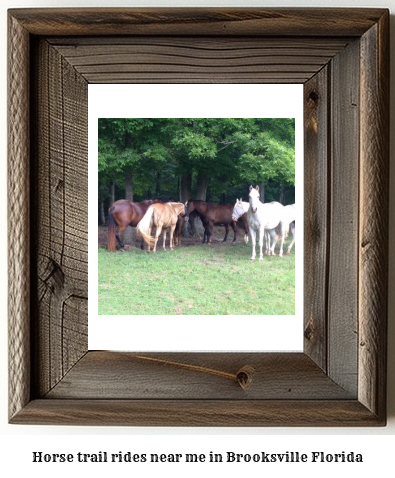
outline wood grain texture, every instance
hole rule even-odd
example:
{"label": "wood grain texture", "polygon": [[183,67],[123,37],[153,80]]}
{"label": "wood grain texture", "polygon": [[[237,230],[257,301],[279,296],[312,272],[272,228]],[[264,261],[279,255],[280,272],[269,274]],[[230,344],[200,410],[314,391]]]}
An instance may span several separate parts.
{"label": "wood grain texture", "polygon": [[330,106],[329,77],[330,66],[325,66],[304,85],[304,215],[305,219],[304,232],[304,350],[323,370],[327,370],[327,319],[328,299],[327,294],[329,229],[330,193],[329,177],[330,173],[330,140],[328,128],[328,122]]}
{"label": "wood grain texture", "polygon": [[8,245],[9,249],[8,258],[8,298],[9,314],[8,319],[9,341],[8,351],[9,361],[9,416],[11,417],[28,403],[30,396],[30,280],[30,225],[27,219],[30,215],[30,183],[29,160],[30,149],[29,120],[29,76],[27,67],[29,60],[29,35],[21,25],[12,18],[8,20],[8,53],[9,57],[8,70],[8,132],[9,136],[8,149],[8,230],[9,238]]}
{"label": "wood grain texture", "polygon": [[335,57],[331,64],[331,74],[330,109],[331,119],[330,144],[330,208],[328,283],[328,315],[327,319],[329,336],[328,343],[328,373],[338,384],[353,393],[357,393],[357,358],[358,286],[358,255],[359,187],[358,178],[359,146],[359,41],[351,43]]}
{"label": "wood grain texture", "polygon": [[[123,399],[241,399],[245,400],[270,399],[286,400],[295,399],[351,399],[356,397],[337,385],[305,354],[289,353],[213,353],[125,353],[89,351],[62,380],[47,394],[45,398],[110,399],[118,398]],[[250,375],[250,384],[246,388],[241,386],[237,378],[239,373],[244,370]]]}
{"label": "wood grain texture", "polygon": [[[9,74],[9,145],[10,222],[20,213],[29,219],[26,224],[11,225],[11,232],[31,248],[10,244],[10,423],[31,423],[92,425],[313,426],[376,426],[385,425],[385,398],[388,200],[388,11],[380,9],[83,9],[24,9],[10,11]],[[142,82],[305,82],[305,132],[307,192],[305,226],[309,243],[305,248],[306,280],[305,351],[301,354],[209,354],[124,354],[87,351],[87,86],[89,82]],[[236,72],[227,65],[234,61]]]}
{"label": "wood grain texture", "polygon": [[362,36],[361,43],[361,110],[370,113],[362,116],[360,138],[360,176],[361,184],[359,249],[359,399],[367,408],[380,417],[384,417],[386,408],[385,396],[386,384],[386,321],[381,318],[387,316],[388,258],[388,233],[389,169],[389,64],[389,14],[383,16],[377,24]]}
{"label": "wood grain texture", "polygon": [[44,39],[36,44],[35,76],[37,80],[36,87],[37,92],[33,133],[37,141],[34,157],[36,186],[34,192],[35,215],[40,221],[34,221],[35,248],[34,255],[37,269],[36,298],[36,342],[38,346],[34,353],[36,376],[34,392],[41,396],[54,386],[87,350],[87,266],[88,262],[87,233],[87,219],[88,189],[87,185],[88,155],[86,128],[87,120],[87,83]]}
{"label": "wood grain texture", "polygon": [[89,37],[64,40],[55,38],[50,40],[53,47],[90,83],[164,83],[171,82],[194,83],[198,82],[220,83],[239,82],[304,83],[326,64],[343,48],[349,43],[350,39],[341,38],[330,41],[318,38],[311,41],[283,38],[270,39],[238,38],[209,38],[189,37],[178,38],[160,37],[145,37],[93,38]]}
{"label": "wood grain texture", "polygon": [[179,36],[192,35],[205,36],[209,35],[224,36],[322,36],[334,37],[348,35],[359,36],[374,25],[383,13],[384,9],[316,8],[265,8],[150,8],[77,8],[49,9],[13,9],[9,12],[27,29],[34,35],[63,35],[68,36],[83,35],[158,35]]}
{"label": "wood grain texture", "polygon": [[179,427],[195,426],[204,427],[262,427],[266,426],[285,427],[307,427],[312,426],[333,427],[366,427],[384,425],[384,421],[380,421],[356,400],[285,400],[281,401],[263,400],[248,401],[240,400],[92,400],[47,400],[32,400],[18,415],[13,418],[12,423],[58,425],[72,425],[76,424],[84,426],[108,425],[117,426],[151,426],[155,427],[173,425]]}

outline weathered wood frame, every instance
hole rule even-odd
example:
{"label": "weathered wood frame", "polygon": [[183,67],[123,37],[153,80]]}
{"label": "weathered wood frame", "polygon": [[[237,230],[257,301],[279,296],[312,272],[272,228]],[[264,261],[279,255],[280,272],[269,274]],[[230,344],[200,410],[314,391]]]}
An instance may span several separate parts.
{"label": "weathered wood frame", "polygon": [[[9,12],[9,422],[31,424],[225,426],[380,426],[386,424],[386,350],[389,123],[389,11],[382,9],[22,9]],[[91,82],[241,82],[245,83],[296,82],[305,84],[305,324],[303,353],[235,353],[145,354],[87,351],[87,84]]]}

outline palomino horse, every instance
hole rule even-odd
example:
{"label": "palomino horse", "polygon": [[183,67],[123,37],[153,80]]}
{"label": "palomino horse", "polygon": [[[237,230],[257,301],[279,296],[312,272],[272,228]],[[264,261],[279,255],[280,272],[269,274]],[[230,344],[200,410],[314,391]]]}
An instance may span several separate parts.
{"label": "palomino horse", "polygon": [[[187,208],[184,204],[172,202],[170,203],[158,203],[150,205],[144,216],[138,224],[137,229],[140,233],[145,241],[148,245],[148,252],[152,246],[155,254],[159,236],[163,228],[163,248],[165,251],[166,235],[166,229],[170,229],[170,249],[173,250],[173,236],[177,221],[179,216],[187,217]],[[155,237],[151,237],[151,231],[153,227],[156,227]]]}
{"label": "palomino horse", "polygon": [[256,254],[256,234],[259,233],[260,260],[263,260],[263,242],[265,231],[273,229],[279,225],[280,227],[280,233],[282,238],[279,256],[282,256],[283,252],[283,246],[284,240],[288,232],[289,225],[284,218],[284,206],[278,202],[262,203],[259,199],[259,187],[254,188],[250,185],[249,199],[250,207],[247,214],[250,228],[252,247],[252,255],[251,260],[255,260]]}
{"label": "palomino horse", "polygon": [[[229,230],[229,225],[233,228],[234,234],[233,242],[236,242],[237,228],[232,219],[233,206],[229,204],[221,205],[215,203],[202,201],[203,200],[189,200],[188,202],[189,214],[194,213],[198,215],[202,221],[205,231],[204,230],[203,242],[212,243],[212,233],[214,225],[220,225],[225,227],[225,235],[223,241],[224,243],[227,239]],[[246,216],[241,216],[238,222],[248,235],[248,225]]]}
{"label": "palomino horse", "polygon": [[[124,199],[114,202],[109,209],[108,222],[108,251],[116,251],[116,239],[121,249],[123,249],[124,245],[120,236],[128,226],[136,227],[139,222],[143,217],[150,205],[159,202],[164,202],[160,199],[146,200],[139,202],[134,202]],[[143,249],[144,240],[141,240],[141,249]],[[116,232],[116,226],[118,226],[118,232]]]}

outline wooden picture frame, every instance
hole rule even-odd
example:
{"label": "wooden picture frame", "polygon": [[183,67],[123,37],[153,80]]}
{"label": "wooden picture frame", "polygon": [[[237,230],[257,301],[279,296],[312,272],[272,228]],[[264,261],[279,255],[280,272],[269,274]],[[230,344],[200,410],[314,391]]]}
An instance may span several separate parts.
{"label": "wooden picture frame", "polygon": [[[9,11],[9,345],[9,421],[18,424],[170,426],[383,426],[386,422],[386,354],[389,132],[389,14],[387,9],[17,9]],[[87,84],[100,82],[277,83],[304,83],[305,132],[304,351],[300,353],[160,353],[144,354],[87,350]]]}

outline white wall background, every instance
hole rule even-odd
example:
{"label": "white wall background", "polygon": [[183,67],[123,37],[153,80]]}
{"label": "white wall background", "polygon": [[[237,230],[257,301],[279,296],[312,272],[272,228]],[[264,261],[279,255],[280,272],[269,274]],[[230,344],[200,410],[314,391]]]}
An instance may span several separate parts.
{"label": "white wall background", "polygon": [[[195,7],[211,6],[224,7],[287,7],[385,7],[391,10],[391,74],[394,81],[395,53],[395,0],[369,1],[316,0],[301,2],[287,1],[271,2],[255,0],[245,1],[238,0],[208,1],[201,0],[125,1],[88,0],[83,2],[54,0],[4,0],[1,5],[0,30],[0,99],[0,203],[2,207],[2,232],[0,238],[0,433],[5,439],[0,440],[0,468],[2,476],[21,473],[32,473],[43,476],[67,476],[73,472],[79,475],[93,472],[98,476],[106,476],[110,473],[120,477],[158,472],[180,476],[199,476],[203,473],[235,473],[246,472],[253,476],[261,476],[269,470],[281,475],[289,472],[302,476],[319,473],[325,477],[336,472],[342,475],[362,471],[373,474],[385,469],[387,475],[393,468],[392,456],[395,443],[395,327],[394,323],[395,301],[394,286],[395,256],[392,251],[389,258],[390,270],[388,403],[388,426],[383,428],[338,428],[250,429],[106,428],[11,426],[7,424],[7,258],[7,238],[5,232],[5,224],[7,215],[6,176],[6,151],[7,137],[6,124],[7,84],[6,79],[7,9],[21,7],[59,7],[142,6],[147,7],[172,6]],[[298,451],[302,452],[321,451],[328,453],[349,452],[363,453],[364,464],[299,464],[295,465],[233,464],[210,465],[206,464],[193,465],[159,464],[150,467],[124,464],[118,466],[107,464],[32,464],[32,451],[41,451],[48,453],[96,453],[100,450],[115,452],[121,451],[175,453],[201,453],[234,451],[242,453]],[[391,217],[390,244],[394,244],[395,220],[394,214],[395,186],[393,167],[391,173]],[[391,124],[395,124],[395,99],[392,91],[391,100]],[[394,164],[394,139],[391,137],[391,164]]]}

